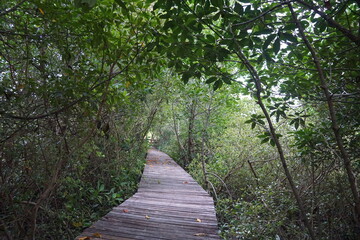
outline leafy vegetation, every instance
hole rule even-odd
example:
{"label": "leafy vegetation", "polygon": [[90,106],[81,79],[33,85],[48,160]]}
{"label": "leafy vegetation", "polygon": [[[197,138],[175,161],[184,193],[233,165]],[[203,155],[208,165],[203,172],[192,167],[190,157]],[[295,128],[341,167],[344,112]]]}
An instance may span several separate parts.
{"label": "leafy vegetation", "polygon": [[358,176],[360,169],[360,134],[359,89],[360,63],[359,0],[341,1],[295,0],[291,1],[203,0],[176,1],[164,0],[131,1],[119,0],[27,0],[12,0],[2,4],[0,11],[0,128],[1,234],[6,238],[45,239],[56,236],[60,239],[72,238],[113,206],[126,199],[134,191],[141,172],[148,136],[156,140],[157,147],[169,153],[199,181],[215,197],[222,236],[226,239],[358,239],[360,230],[360,201]]}
{"label": "leafy vegetation", "polygon": [[152,17],[146,18],[146,13],[139,15],[124,14],[123,8],[110,1],[105,1],[95,7],[96,1],[77,2],[81,7],[69,1],[8,1],[3,7],[1,25],[1,87],[1,230],[3,235],[12,239],[47,239],[55,236],[59,239],[73,239],[79,231],[101,216],[113,206],[119,204],[134,192],[141,173],[147,146],[143,140],[148,128],[148,122],[156,108],[151,102],[147,103],[150,92],[152,73],[150,66],[157,65],[156,55],[146,51],[147,44],[152,40],[145,27]]}

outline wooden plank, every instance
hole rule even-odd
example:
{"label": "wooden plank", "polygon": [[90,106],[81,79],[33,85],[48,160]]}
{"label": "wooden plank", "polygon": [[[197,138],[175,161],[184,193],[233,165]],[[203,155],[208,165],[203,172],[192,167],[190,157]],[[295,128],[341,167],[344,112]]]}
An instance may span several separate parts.
{"label": "wooden plank", "polygon": [[[158,226],[158,223],[163,223],[164,226],[169,227],[168,225],[178,225],[183,227],[187,226],[190,228],[197,228],[201,227],[202,228],[204,227],[217,226],[217,223],[212,221],[207,220],[209,221],[202,220],[202,222],[196,222],[197,218],[178,218],[178,219],[161,216],[157,216],[152,214],[150,215],[142,215],[130,214],[122,215],[117,213],[111,212],[106,216],[105,220],[109,222],[111,221],[115,223],[116,221],[120,221],[124,223],[133,222],[137,222],[140,224],[146,224],[150,226],[154,224]],[[148,219],[145,217],[148,216]]]}
{"label": "wooden plank", "polygon": [[[133,205],[132,204],[131,209],[135,211],[139,209],[139,211],[151,211],[156,213],[157,212],[165,212],[177,214],[187,215],[192,216],[196,215],[197,216],[208,216],[213,219],[214,213],[214,211],[205,211],[189,209],[182,209],[165,207],[161,206],[151,205],[145,204],[147,205]],[[128,209],[126,205],[121,205],[119,209],[114,209],[115,212],[122,211],[129,211],[129,207]]]}
{"label": "wooden plank", "polygon": [[195,219],[193,212],[182,212],[164,209],[158,210],[154,209],[142,208],[132,207],[130,213],[127,208],[119,209],[115,209],[110,213],[123,213],[124,209],[127,213],[132,214],[136,214],[146,216],[146,215],[151,216],[160,216],[167,217],[175,219],[179,218],[186,219],[189,221],[193,221],[197,219],[201,219],[204,222],[209,222],[214,220],[213,218],[213,214],[205,214],[201,212],[197,213]]}
{"label": "wooden plank", "polygon": [[[203,234],[196,233],[192,235],[187,235],[180,233],[174,232],[170,234],[163,232],[154,232],[143,230],[145,231],[138,231],[130,228],[125,230],[119,230],[115,228],[110,227],[106,228],[92,228],[87,231],[88,235],[80,235],[84,237],[87,236],[92,236],[92,234],[102,232],[106,232],[105,234],[101,234],[101,238],[97,239],[107,239],[111,240],[126,239],[143,239],[152,240],[165,239],[176,240],[180,239],[193,240],[212,240],[219,239],[217,235],[210,234],[206,234],[202,235]],[[89,238],[92,240],[93,238]],[[195,235],[200,234],[197,236]]]}
{"label": "wooden plank", "polygon": [[212,237],[217,236],[212,233],[212,229],[208,228],[189,228],[185,226],[180,225],[175,228],[167,228],[163,226],[158,227],[157,224],[154,228],[154,226],[142,223],[138,224],[134,224],[133,222],[112,222],[98,221],[92,228],[93,232],[99,233],[101,235],[105,234],[109,234],[113,236],[118,236],[130,238],[136,236],[148,237],[153,238],[174,238],[174,236],[181,237],[180,239],[187,239],[196,237],[196,233],[202,233],[208,237]]}
{"label": "wooden plank", "polygon": [[95,239],[92,234],[101,234],[101,239],[116,240],[145,239],[220,239],[217,234],[218,229],[216,215],[213,200],[203,188],[197,184],[191,176],[178,165],[166,154],[151,148],[148,152],[146,163],[138,191],[134,196],[115,208],[101,219],[85,230],[77,239],[81,237],[92,236],[91,239]]}

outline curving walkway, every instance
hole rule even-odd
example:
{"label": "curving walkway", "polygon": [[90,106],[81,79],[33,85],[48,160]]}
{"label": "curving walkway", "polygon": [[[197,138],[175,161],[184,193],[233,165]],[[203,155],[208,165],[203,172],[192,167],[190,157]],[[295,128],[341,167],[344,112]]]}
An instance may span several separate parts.
{"label": "curving walkway", "polygon": [[218,229],[213,200],[203,188],[196,183],[194,179],[168,156],[164,153],[154,149],[149,149],[147,156],[147,163],[144,170],[138,191],[135,195],[116,207],[110,212],[83,232],[77,239],[107,239],[111,240],[132,239],[142,239],[146,240],[157,239],[179,239],[183,240],[194,239],[220,239],[217,234]]}

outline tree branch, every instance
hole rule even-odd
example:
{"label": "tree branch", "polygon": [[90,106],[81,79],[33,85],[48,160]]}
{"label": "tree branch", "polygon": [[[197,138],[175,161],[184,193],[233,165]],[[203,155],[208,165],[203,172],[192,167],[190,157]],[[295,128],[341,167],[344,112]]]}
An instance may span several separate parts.
{"label": "tree branch", "polygon": [[[42,119],[52,115],[58,114],[66,110],[88,98],[88,96],[82,96],[65,106],[59,109],[52,111],[48,113],[32,116],[18,116],[7,113],[4,111],[0,111],[0,115],[2,115],[8,118],[10,118],[20,120],[27,120],[25,121],[31,120]],[[141,51],[140,51],[138,47],[136,54],[131,60],[124,68],[117,72],[112,74],[106,79],[98,83],[91,87],[88,91],[91,91],[97,88],[107,82],[110,81],[117,76],[125,71],[134,61],[137,57]],[[146,46],[142,48],[143,50]]]}
{"label": "tree branch", "polygon": [[238,23],[233,24],[232,26],[236,26],[245,25],[253,22],[271,12],[280,7],[281,7],[286,4],[292,1],[286,1],[284,2],[283,2],[271,8],[257,16],[252,19],[249,20],[244,22]]}
{"label": "tree branch", "polygon": [[306,2],[302,0],[295,0],[295,1],[313,11],[319,15],[325,20],[328,22],[329,26],[333,27],[340,31],[341,32],[353,42],[357,45],[360,46],[360,37],[359,37],[355,35],[348,29],[338,23],[325,13],[323,11],[319,10],[319,7],[312,4]]}
{"label": "tree branch", "polygon": [[337,120],[335,108],[333,102],[332,95],[329,90],[325,75],[321,66],[319,57],[313,46],[312,46],[304,32],[304,30],[298,19],[296,14],[290,2],[288,6],[294,20],[299,30],[301,37],[311,54],[313,61],[318,72],[320,86],[323,90],[324,94],[326,98],[329,111],[329,115],[331,122],[333,131],[337,145],[341,154],[344,166],[348,179],[353,196],[357,215],[358,219],[360,219],[360,196],[357,184],[357,180],[352,168],[350,158],[345,148],[342,137],[340,133],[340,128]]}

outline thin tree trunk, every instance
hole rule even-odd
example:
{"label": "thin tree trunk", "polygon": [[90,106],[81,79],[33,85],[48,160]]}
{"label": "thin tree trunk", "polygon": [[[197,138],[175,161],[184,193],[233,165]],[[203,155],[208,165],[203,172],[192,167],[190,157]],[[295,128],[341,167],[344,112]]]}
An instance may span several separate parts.
{"label": "thin tree trunk", "polygon": [[65,135],[64,137],[64,142],[66,150],[66,156],[62,156],[60,160],[57,163],[50,181],[45,189],[37,200],[31,212],[32,214],[30,221],[31,221],[31,228],[28,235],[28,239],[31,240],[35,240],[36,231],[37,225],[37,221],[38,211],[41,206],[41,205],[50,195],[54,189],[59,178],[61,174],[61,171],[63,167],[69,159],[70,157],[70,152]]}
{"label": "thin tree trunk", "polygon": [[259,179],[256,173],[254,168],[253,167],[251,162],[249,161],[251,160],[246,161],[248,162],[250,169],[254,176],[256,181],[257,186],[259,187]]}
{"label": "thin tree trunk", "polygon": [[299,194],[298,190],[290,172],[285,157],[282,146],[276,134],[276,131],[270,116],[262,99],[261,95],[263,90],[261,84],[261,80],[256,70],[255,69],[243,53],[237,41],[234,38],[234,43],[236,44],[237,48],[236,54],[244,65],[246,66],[255,84],[256,89],[256,93],[257,103],[260,107],[267,121],[270,133],[277,149],[281,163],[290,186],[299,208],[300,214],[302,221],[307,229],[311,239],[314,240],[316,239],[313,229],[306,215],[306,211],[302,201]]}
{"label": "thin tree trunk", "polygon": [[[249,72],[255,84],[256,90],[256,94],[257,102],[261,109],[268,123],[270,133],[277,149],[285,174],[297,203],[300,213],[301,219],[308,231],[311,239],[314,240],[316,239],[313,229],[306,215],[306,212],[304,206],[297,189],[291,174],[288,168],[287,164],[282,147],[281,143],[280,143],[278,138],[273,124],[269,114],[262,100],[261,94],[263,91],[261,84],[261,80],[256,70],[248,60],[242,51],[241,47],[235,38],[235,36],[230,27],[230,32],[233,37],[233,41],[237,49],[235,52],[241,62],[245,65]],[[204,24],[208,26],[210,30],[223,39],[224,37],[218,32],[207,22],[203,21]],[[199,18],[193,11],[189,8],[192,13]]]}
{"label": "thin tree trunk", "polygon": [[180,140],[179,131],[179,129],[178,129],[175,117],[174,106],[172,102],[172,111],[173,119],[174,129],[177,141],[179,148],[179,150],[183,153],[187,152],[186,151]]}
{"label": "thin tree trunk", "polygon": [[191,163],[193,155],[193,150],[194,152],[193,145],[194,140],[193,137],[194,124],[196,112],[196,100],[192,100],[190,108],[190,114],[188,122],[188,130],[187,149],[187,154],[185,162],[185,167],[189,164]]}
{"label": "thin tree trunk", "polygon": [[342,157],[344,166],[348,179],[355,204],[355,209],[357,214],[358,224],[360,220],[360,197],[357,184],[357,180],[352,168],[350,158],[345,148],[342,137],[340,133],[340,129],[337,121],[335,108],[332,100],[332,96],[329,89],[323,70],[321,66],[319,58],[314,48],[309,41],[304,32],[304,30],[300,23],[294,10],[290,2],[288,6],[291,12],[293,18],[299,30],[302,39],[305,43],[306,47],[309,49],[318,73],[320,86],[323,90],[324,94],[326,98],[329,111],[329,116],[332,124],[332,128],[336,141],[338,147]]}
{"label": "thin tree trunk", "polygon": [[205,157],[205,144],[207,139],[206,136],[206,131],[208,127],[210,118],[211,110],[211,106],[212,100],[211,98],[208,106],[205,112],[206,114],[205,119],[205,123],[203,124],[202,135],[202,140],[201,157],[202,169],[204,177],[204,181],[207,188],[208,190],[209,188],[209,182],[207,176],[208,173],[206,168]]}

